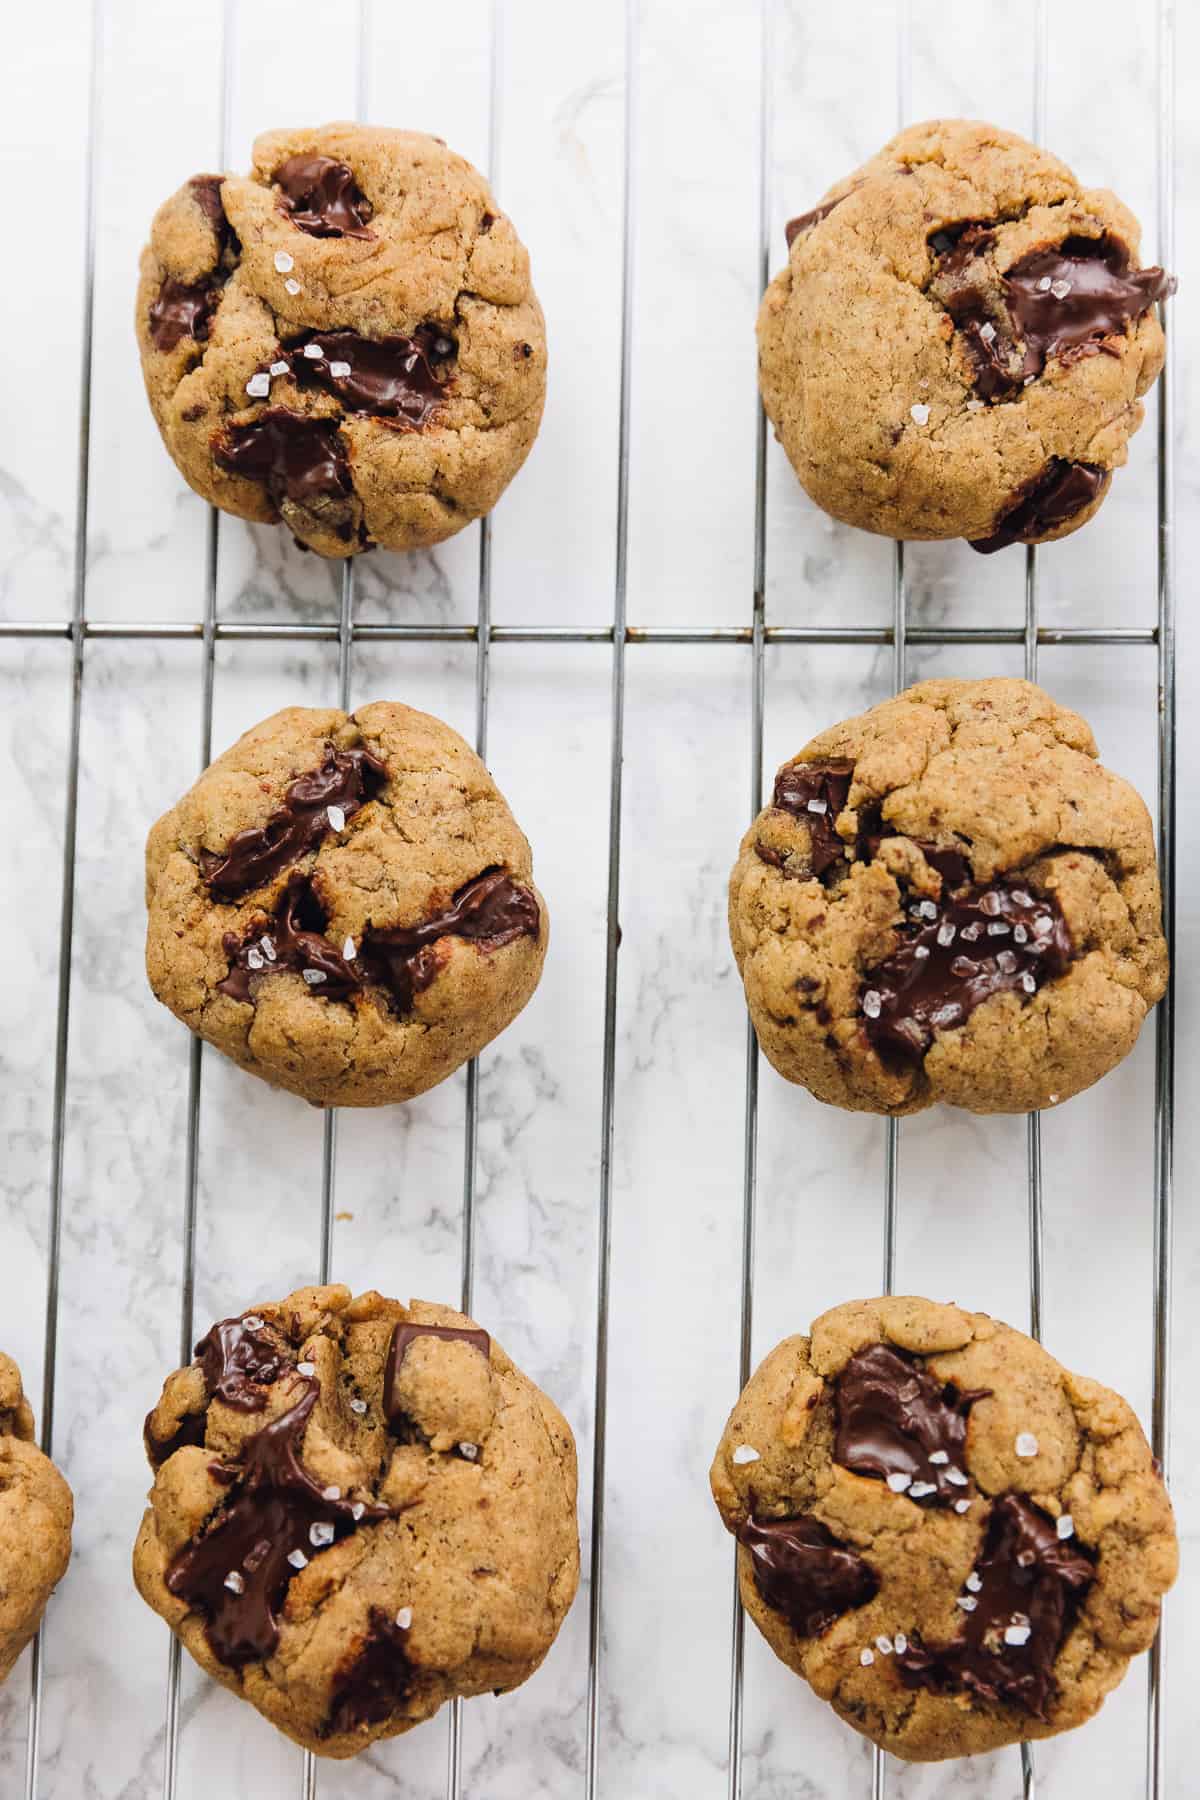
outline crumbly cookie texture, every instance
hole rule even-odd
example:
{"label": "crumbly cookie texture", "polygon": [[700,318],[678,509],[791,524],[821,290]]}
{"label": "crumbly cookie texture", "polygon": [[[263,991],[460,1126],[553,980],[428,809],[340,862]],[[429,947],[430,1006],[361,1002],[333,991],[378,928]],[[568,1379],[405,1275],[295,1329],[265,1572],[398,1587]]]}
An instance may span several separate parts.
{"label": "crumbly cookie texture", "polygon": [[1101,766],[1087,722],[1029,682],[1013,679],[927,681],[819,735],[778,772],[773,797],[746,834],[730,881],[729,916],[733,949],[760,1045],[777,1071],[827,1102],[854,1110],[903,1115],[940,1101],[982,1113],[1035,1110],[1067,1099],[1098,1080],[1131,1050],[1147,1013],[1165,991],[1168,967],[1152,828],[1145,805],[1130,784]]}
{"label": "crumbly cookie texture", "polygon": [[738,1537],[742,1602],[776,1653],[857,1730],[899,1757],[918,1762],[967,1755],[1057,1733],[1089,1718],[1156,1634],[1162,1595],[1175,1579],[1177,1550],[1171,1505],[1136,1417],[1119,1395],[1062,1368],[1038,1343],[985,1315],[906,1296],[840,1305],[776,1347],[756,1371],[731,1414],[711,1469],[712,1490],[726,1527]]}
{"label": "crumbly cookie texture", "polygon": [[374,1105],[406,1100],[436,1084],[477,1053],[514,1019],[538,985],[546,949],[549,916],[533,883],[530,848],[481,760],[450,726],[401,704],[378,701],[349,714],[333,709],[286,708],[250,730],[208,768],[187,795],[151,828],[146,851],[147,971],[154,992],[182,1021],[244,1068],[319,1105]]}
{"label": "crumbly cookie texture", "polygon": [[306,1288],[214,1326],[197,1347],[197,1361],[169,1376],[144,1431],[155,1479],[133,1554],[135,1584],[204,1670],[247,1700],[284,1733],[322,1756],[346,1758],[429,1717],[449,1698],[512,1690],[543,1661],[576,1594],[579,1562],[575,1448],[570,1428],[557,1409],[473,1320],[444,1306],[325,1286]]}
{"label": "crumbly cookie texture", "polygon": [[900,539],[966,538],[982,551],[1065,536],[1094,515],[1144,416],[1140,398],[1161,371],[1165,342],[1153,309],[1175,286],[1161,269],[1139,270],[1139,222],[1109,190],[1082,189],[1065,164],[1013,134],[973,121],[937,120],[907,128],[788,228],[789,259],[764,296],[758,323],[760,384],[765,408],[802,485],[818,506],[847,523]]}
{"label": "crumbly cookie texture", "polygon": [[73,1506],[71,1491],[61,1473],[34,1443],[33,1415],[24,1394],[18,1367],[8,1356],[0,1352],[0,1683],[6,1679],[22,1650],[36,1632],[51,1593],[66,1571],[70,1559]]}
{"label": "crumbly cookie texture", "polygon": [[285,522],[303,546],[329,557],[345,557],[376,544],[399,550],[436,544],[492,509],[534,443],[545,397],[545,323],[531,284],[528,254],[478,171],[438,139],[419,133],[342,123],[311,130],[271,131],[256,139],[250,175],[195,176],[159,209],[142,257],[135,322],[147,394],[166,447],[191,487],[209,502],[248,520]]}

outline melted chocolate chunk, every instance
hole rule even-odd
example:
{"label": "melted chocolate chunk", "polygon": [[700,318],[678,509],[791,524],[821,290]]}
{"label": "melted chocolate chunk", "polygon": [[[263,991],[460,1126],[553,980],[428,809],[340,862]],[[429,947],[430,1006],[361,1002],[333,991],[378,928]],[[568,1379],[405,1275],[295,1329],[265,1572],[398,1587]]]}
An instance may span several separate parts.
{"label": "melted chocolate chunk", "polygon": [[872,1600],[880,1585],[874,1571],[857,1553],[845,1547],[813,1516],[804,1514],[787,1520],[748,1520],[737,1532],[738,1540],[751,1551],[755,1586],[766,1604],[783,1615],[799,1637],[812,1637],[823,1633],[839,1616]]}
{"label": "melted chocolate chunk", "polygon": [[145,1418],[143,1429],[143,1442],[147,1457],[152,1467],[155,1471],[177,1450],[185,1446],[204,1446],[206,1432],[206,1419],[203,1413],[185,1415],[173,1434],[167,1439],[159,1438],[152,1429],[153,1409]]}
{"label": "melted chocolate chunk", "polygon": [[799,764],[781,769],[776,777],[772,805],[804,820],[810,830],[812,870],[817,876],[836,863],[844,862],[846,846],[835,829],[835,821],[846,805],[853,773],[853,763],[836,761],[826,764]]}
{"label": "melted chocolate chunk", "polygon": [[797,237],[823,221],[848,196],[842,195],[790,220],[785,227],[785,239],[789,250]]}
{"label": "melted chocolate chunk", "polygon": [[206,342],[220,295],[220,284],[208,278],[194,284],[186,284],[170,278],[164,280],[148,312],[150,335],[157,349],[164,352],[172,350],[185,338]]}
{"label": "melted chocolate chunk", "polygon": [[240,251],[239,240],[225,213],[221,193],[223,176],[203,174],[192,178],[188,184],[198,205],[212,226],[217,238],[218,261],[224,258],[227,252],[235,253]]}
{"label": "melted chocolate chunk", "polygon": [[366,935],[360,956],[370,978],[387,988],[402,1013],[411,1010],[415,993],[428,988],[439,968],[432,947],[442,935],[455,935],[494,950],[525,935],[537,938],[540,927],[538,902],[531,890],[517,883],[501,868],[483,873],[456,892],[448,909],[413,927],[371,928]]}
{"label": "melted chocolate chunk", "polygon": [[409,1695],[414,1672],[406,1647],[407,1634],[380,1608],[371,1606],[368,1616],[368,1633],[351,1662],[335,1679],[328,1722],[323,1735],[351,1731],[360,1726],[377,1724],[390,1717]]}
{"label": "melted chocolate chunk", "polygon": [[1111,478],[1111,472],[1098,466],[1052,458],[1038,477],[1020,494],[1001,517],[992,533],[984,539],[968,540],[973,549],[983,554],[990,554],[1013,543],[1033,543],[1086,508],[1101,494]]}
{"label": "melted chocolate chunk", "polygon": [[1053,1671],[1057,1654],[1095,1572],[1092,1563],[1068,1543],[1059,1540],[1052,1520],[1023,1496],[1007,1492],[992,1506],[985,1545],[976,1570],[982,1581],[957,1641],[945,1646],[927,1646],[914,1633],[905,1651],[896,1654],[896,1663],[905,1685],[945,1693],[971,1691],[987,1701],[1011,1704],[1043,1721],[1057,1689]]}
{"label": "melted chocolate chunk", "polygon": [[360,974],[323,935],[326,919],[324,909],[309,877],[293,873],[279,900],[272,920],[240,941],[235,933],[226,934],[222,944],[231,959],[230,974],[218,984],[218,990],[239,1001],[252,1002],[252,978],[287,971],[303,973],[311,988],[329,999],[344,999],[364,985]]}
{"label": "melted chocolate chunk", "polygon": [[[942,845],[930,840],[910,838],[931,866],[937,870],[943,882],[943,893],[947,894],[967,884],[970,879],[970,867],[966,852],[955,845]],[[859,810],[859,830],[856,845],[857,854],[864,861],[874,860],[884,839],[905,835],[883,820],[881,803],[872,801]]]}
{"label": "melted chocolate chunk", "polygon": [[[835,1394],[837,1423],[834,1460],[856,1473],[880,1478],[905,1477],[919,1489],[908,1497],[948,1505],[963,1497],[969,1485],[964,1464],[969,1408],[991,1390],[959,1392],[953,1385],[940,1382],[914,1360],[880,1343],[854,1353],[837,1379]],[[930,1461],[935,1453],[948,1460]]]}
{"label": "melted chocolate chunk", "polygon": [[384,988],[398,1013],[411,1012],[415,995],[431,985],[441,966],[434,947],[440,936],[453,935],[479,943],[484,950],[494,950],[524,935],[538,937],[540,917],[536,896],[502,870],[487,870],[454,894],[450,907],[414,927],[367,928],[355,958],[349,961],[323,936],[326,914],[309,878],[293,874],[267,927],[255,927],[243,941],[228,933],[223,942],[232,967],[218,989],[241,1001],[253,1001],[252,979],[287,970],[304,972],[312,990],[325,999],[342,1000],[372,984]]}
{"label": "melted chocolate chunk", "polygon": [[1128,250],[1120,240],[1108,235],[1095,240],[1072,236],[1058,246],[1035,251],[1011,266],[1002,279],[1017,335],[1025,344],[1025,376],[1040,373],[1048,359],[1070,353],[1095,353],[1104,338],[1123,333],[1127,325],[1174,292],[1177,282],[1158,267],[1130,271]]}
{"label": "melted chocolate chunk", "polygon": [[1015,878],[1004,878],[987,886],[966,888],[947,901],[910,900],[901,943],[890,957],[864,975],[862,1001],[865,1033],[876,1049],[910,1061],[923,1057],[938,1030],[960,1027],[972,1011],[995,993],[1013,992],[1027,1000],[1048,980],[1063,975],[1075,955],[1067,926],[1053,896],[1035,896]]}
{"label": "melted chocolate chunk", "polygon": [[[347,410],[391,419],[418,430],[430,422],[447,392],[446,378],[435,367],[458,354],[454,339],[436,327],[421,326],[412,338],[399,335],[375,340],[345,330],[310,334],[304,346],[291,348],[288,359],[301,386],[317,386],[336,396]],[[319,357],[304,353],[319,348]]]}
{"label": "melted chocolate chunk", "polygon": [[929,247],[938,259],[938,274],[958,274],[994,243],[994,231],[988,223],[977,221],[966,221],[942,228],[931,234],[928,240]]}
{"label": "melted chocolate chunk", "polygon": [[246,1412],[261,1411],[266,1405],[265,1387],[274,1384],[293,1364],[261,1330],[248,1326],[243,1316],[216,1322],[195,1347],[195,1356],[200,1361],[210,1397],[219,1399],[232,1408]]}
{"label": "melted chocolate chunk", "polygon": [[412,1342],[421,1337],[430,1336],[446,1340],[466,1341],[480,1351],[486,1361],[490,1361],[490,1336],[482,1329],[432,1325],[408,1321],[397,1324],[392,1332],[386,1361],[383,1392],[383,1412],[390,1426],[407,1418],[403,1407],[397,1400],[395,1390],[396,1379],[405,1355]]}
{"label": "melted chocolate chunk", "polygon": [[929,239],[929,247],[938,260],[932,289],[960,331],[971,363],[976,390],[988,400],[1008,397],[1020,390],[1023,378],[1022,358],[1013,340],[1011,322],[986,285],[987,270],[976,268],[977,259],[994,243],[994,231],[981,222],[970,222],[936,231]]}
{"label": "melted chocolate chunk", "polygon": [[299,1460],[299,1447],[321,1387],[316,1379],[303,1377],[304,1391],[297,1403],[246,1441],[238,1465],[218,1466],[238,1484],[206,1533],[192,1539],[171,1563],[166,1576],[167,1590],[207,1616],[206,1635],[215,1657],[233,1668],[268,1657],[280,1638],[278,1618],[291,1577],[322,1549],[354,1532],[363,1521],[374,1522],[392,1516],[389,1507],[328,1498]]}
{"label": "melted chocolate chunk", "polygon": [[381,792],[388,778],[386,766],[368,750],[338,751],[328,743],[320,768],[300,776],[285,789],[284,805],[260,828],[248,828],[232,836],[224,852],[199,851],[199,859],[203,880],[217,900],[233,900],[266,882],[322,841],[331,828],[328,815],[330,805],[340,809],[346,822]]}
{"label": "melted chocolate chunk", "polygon": [[232,473],[263,482],[278,509],[285,499],[304,507],[321,498],[342,498],[353,491],[346,453],[340,438],[336,420],[309,417],[278,406],[263,410],[252,422],[229,426],[224,439],[216,442],[212,451],[217,464]]}
{"label": "melted chocolate chunk", "polygon": [[297,155],[285,161],[274,173],[274,182],[282,189],[282,208],[298,228],[315,237],[347,236],[365,239],[374,236],[366,227],[372,209],[354,180],[353,172],[347,164],[321,155]]}

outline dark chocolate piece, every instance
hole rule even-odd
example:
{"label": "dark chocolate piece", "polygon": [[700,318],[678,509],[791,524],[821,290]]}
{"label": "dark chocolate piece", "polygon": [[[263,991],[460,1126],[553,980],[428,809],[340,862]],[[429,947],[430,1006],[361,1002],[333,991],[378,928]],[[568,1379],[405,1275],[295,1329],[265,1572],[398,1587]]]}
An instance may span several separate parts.
{"label": "dark chocolate piece", "polygon": [[494,950],[525,935],[537,938],[540,927],[538,902],[531,890],[517,883],[502,868],[484,872],[455,893],[449,908],[414,927],[369,928],[359,955],[368,978],[386,987],[401,1012],[410,1012],[415,994],[430,986],[439,968],[433,946],[443,935],[454,935]]}
{"label": "dark chocolate piece", "polygon": [[158,1437],[152,1429],[153,1410],[146,1415],[143,1427],[143,1441],[146,1454],[152,1468],[156,1470],[177,1450],[185,1446],[204,1446],[206,1432],[206,1417],[204,1413],[193,1413],[185,1415],[172,1435],[166,1439]]}
{"label": "dark chocolate piece", "polygon": [[848,195],[842,195],[790,220],[785,227],[785,239],[789,250],[797,237],[823,221]]}
{"label": "dark chocolate piece", "polygon": [[1053,1673],[1056,1657],[1095,1571],[1090,1560],[1058,1537],[1053,1521],[1021,1494],[1005,1493],[992,1506],[985,1543],[976,1571],[981,1581],[957,1641],[945,1646],[926,1645],[915,1633],[895,1661],[905,1685],[947,1694],[967,1690],[989,1702],[1010,1704],[1044,1721],[1057,1688]]}
{"label": "dark chocolate piece", "polygon": [[504,870],[488,870],[456,891],[448,908],[414,927],[367,928],[355,958],[348,960],[322,935],[327,916],[310,879],[297,873],[290,878],[271,921],[240,940],[231,932],[223,941],[232,966],[218,989],[241,1001],[253,1001],[252,978],[287,970],[305,972],[312,990],[325,999],[342,1000],[372,984],[385,988],[397,1012],[411,1012],[415,995],[429,987],[441,967],[434,944],[446,934],[477,942],[485,950],[494,950],[525,934],[536,938],[541,925],[538,904],[531,890],[514,881]]}
{"label": "dark chocolate piece", "polygon": [[406,1417],[403,1407],[398,1403],[395,1394],[395,1383],[400,1366],[409,1347],[415,1339],[426,1336],[467,1342],[480,1351],[486,1361],[490,1361],[490,1338],[487,1332],[478,1328],[462,1328],[405,1321],[397,1324],[392,1332],[386,1361],[383,1391],[383,1413],[390,1425]]}
{"label": "dark chocolate piece", "polygon": [[172,350],[185,338],[206,342],[220,295],[220,284],[207,278],[193,284],[186,284],[170,278],[164,280],[148,312],[150,337],[158,350],[165,352]]}
{"label": "dark chocolate piece", "polygon": [[167,1590],[206,1615],[206,1636],[216,1658],[233,1668],[271,1655],[279,1639],[278,1617],[291,1577],[322,1549],[354,1532],[363,1521],[375,1522],[393,1515],[388,1507],[328,1497],[299,1461],[299,1447],[321,1387],[315,1378],[297,1377],[305,1389],[295,1404],[246,1441],[237,1465],[217,1465],[237,1483],[231,1499],[221,1507],[208,1530],[196,1537],[173,1559],[166,1576]]}
{"label": "dark chocolate piece", "polygon": [[975,1008],[996,993],[1013,992],[1026,999],[1066,971],[1076,952],[1054,895],[1036,896],[1018,878],[1006,877],[988,885],[968,888],[938,902],[909,899],[899,947],[882,963],[864,973],[861,1003],[865,1031],[876,1050],[912,1061],[922,1058],[939,1030],[960,1027]]}
{"label": "dark chocolate piece", "polygon": [[227,260],[227,253],[231,256],[240,252],[239,240],[224,210],[221,192],[224,176],[203,174],[192,178],[188,184],[192,191],[197,203],[213,228],[217,242],[217,261]]}
{"label": "dark chocolate piece", "polygon": [[982,222],[969,222],[938,230],[929,237],[929,246],[937,259],[933,290],[960,331],[972,366],[975,389],[985,398],[993,400],[1012,396],[1021,390],[1024,373],[1021,355],[1014,341],[1011,320],[985,285],[987,272],[975,269],[976,260],[994,243],[994,229]]}
{"label": "dark chocolate piece", "polygon": [[799,1637],[812,1637],[823,1633],[841,1614],[868,1603],[879,1590],[878,1577],[860,1555],[842,1545],[825,1526],[812,1515],[804,1514],[787,1520],[749,1520],[737,1530],[738,1541],[751,1550],[755,1587],[766,1604],[783,1615]]}
{"label": "dark chocolate piece", "polygon": [[390,1717],[408,1696],[415,1671],[406,1651],[407,1635],[382,1608],[371,1606],[368,1615],[368,1631],[348,1665],[335,1677],[328,1721],[324,1734],[349,1732],[360,1726],[377,1724]]}
{"label": "dark chocolate piece", "polygon": [[973,549],[986,555],[1017,542],[1031,543],[1070,519],[1090,505],[1104,490],[1111,478],[1111,472],[1098,466],[1052,458],[1037,478],[1015,500],[986,538],[968,541]]}
{"label": "dark chocolate piece", "polygon": [[216,1322],[195,1347],[195,1356],[201,1364],[210,1398],[217,1398],[234,1409],[248,1412],[265,1410],[267,1397],[264,1388],[275,1383],[294,1364],[262,1330],[260,1320],[257,1327],[248,1325],[243,1315]]}
{"label": "dark chocolate piece", "polygon": [[948,1505],[964,1497],[970,1485],[964,1465],[969,1408],[991,1390],[962,1391],[933,1377],[916,1361],[881,1343],[854,1353],[837,1379],[835,1391],[837,1425],[833,1458],[854,1473],[886,1479],[905,1477],[916,1489],[904,1489],[912,1500]]}
{"label": "dark chocolate piece", "polygon": [[226,934],[222,944],[231,959],[229,975],[218,984],[219,991],[243,1002],[252,1002],[252,978],[285,971],[301,972],[313,989],[329,999],[344,999],[364,985],[360,974],[323,935],[327,917],[309,877],[293,873],[279,899],[272,920],[240,941],[235,933]]}
{"label": "dark chocolate piece", "polygon": [[274,181],[282,191],[282,207],[298,228],[315,237],[345,236],[366,239],[375,235],[366,228],[372,209],[355,181],[353,173],[348,164],[320,155],[297,155],[284,162],[274,173]]}
{"label": "dark chocolate piece", "polygon": [[219,466],[243,477],[264,482],[277,509],[285,499],[304,507],[316,500],[332,497],[340,499],[352,493],[351,472],[335,419],[309,417],[281,407],[269,407],[250,422],[230,426],[213,447],[214,459]]}
{"label": "dark chocolate piece", "polygon": [[412,337],[394,336],[375,340],[347,331],[312,333],[300,347],[289,346],[288,358],[295,377],[302,386],[317,386],[336,396],[347,410],[390,418],[417,430],[430,422],[446,394],[447,381],[436,369],[458,353],[454,339],[436,327],[421,326]]}
{"label": "dark chocolate piece", "polygon": [[[931,866],[937,870],[943,882],[943,895],[947,894],[969,883],[971,871],[966,852],[955,845],[942,845],[930,840],[910,838]],[[899,832],[896,827],[884,821],[881,802],[870,802],[859,809],[859,826],[856,848],[857,855],[864,861],[872,861],[877,856],[880,846],[886,839],[907,834]]]}
{"label": "dark chocolate piece", "polygon": [[772,803],[774,807],[790,812],[808,825],[811,839],[811,856],[813,872],[818,875],[835,863],[844,862],[846,846],[835,829],[835,821],[846,805],[855,766],[850,762],[836,761],[825,764],[801,763],[780,769],[776,779]]}
{"label": "dark chocolate piece", "polygon": [[327,743],[321,768],[300,776],[285,789],[284,804],[260,828],[248,828],[234,835],[223,852],[199,851],[199,861],[204,881],[217,900],[233,900],[266,882],[318,844],[332,828],[327,815],[330,805],[339,808],[347,821],[381,792],[388,778],[386,766],[368,750],[339,751]]}
{"label": "dark chocolate piece", "polygon": [[1073,352],[1095,353],[1103,338],[1124,333],[1126,326],[1175,292],[1177,283],[1159,267],[1130,270],[1128,248],[1117,238],[1108,234],[1098,239],[1070,237],[1058,246],[1036,250],[1010,267],[1003,278],[1016,333],[1025,345],[1025,376],[1040,374],[1048,359]]}

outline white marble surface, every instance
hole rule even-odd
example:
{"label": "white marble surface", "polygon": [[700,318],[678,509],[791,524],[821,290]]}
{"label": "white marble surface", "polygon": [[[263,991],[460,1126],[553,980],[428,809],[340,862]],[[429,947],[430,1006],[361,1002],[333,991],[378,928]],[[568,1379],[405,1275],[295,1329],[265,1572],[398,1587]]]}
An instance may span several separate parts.
{"label": "white marble surface", "polygon": [[[706,1495],[706,1464],[737,1385],[745,1069],[744,1012],[723,926],[723,883],[748,807],[751,760],[746,649],[633,646],[628,654],[602,1646],[596,1795],[701,1800],[726,1794],[732,1553]],[[204,603],[208,516],[163,455],[141,395],[130,323],[136,252],[158,200],[194,170],[221,166],[221,68],[229,67],[227,161],[242,166],[259,128],[353,114],[432,129],[486,165],[493,58],[490,5],[369,6],[361,73],[357,0],[250,0],[222,7],[111,0],[100,9],[103,80],[89,164],[89,5],[42,0],[4,17],[0,88],[8,263],[0,294],[0,617],[64,620],[75,588],[87,171],[94,176],[96,242],[84,599],[93,620],[198,620]],[[179,1346],[188,1040],[149,996],[141,971],[140,845],[147,825],[195,774],[200,736],[199,645],[93,639],[85,655],[53,1445],[78,1497],[75,1561],[48,1614],[36,1794],[44,1800],[146,1800],[162,1791],[168,1635],[131,1589],[127,1560],[146,1484],[138,1426]],[[628,604],[633,624],[747,623],[753,594],[762,12],[751,0],[641,0],[634,116]],[[541,992],[480,1066],[476,1311],[564,1407],[579,1433],[585,1561],[591,1526],[611,664],[608,648],[496,645],[489,760],[532,840],[555,928]],[[625,22],[620,1],[507,0],[496,65],[498,190],[530,246],[552,341],[551,396],[541,440],[494,520],[494,613],[503,623],[601,623],[612,617],[617,513]],[[0,877],[8,950],[0,1005],[0,1330],[42,1412],[56,982],[70,659],[63,640],[0,640],[0,780],[9,826]],[[768,63],[772,267],[786,220],[892,132],[897,114],[968,113],[1031,129],[1035,0],[990,13],[915,1],[905,56],[898,4],[776,2]],[[1200,18],[1179,16],[1178,299],[1174,306],[1180,637],[1179,1174],[1172,1474],[1186,1561],[1166,1618],[1165,1794],[1196,1792],[1188,1670],[1200,1657],[1200,1455],[1192,1317],[1200,1282],[1200,1228],[1194,1209],[1200,849],[1193,794],[1200,670],[1191,606],[1200,580],[1200,356],[1193,294],[1200,290]],[[1150,1032],[1119,1073],[1045,1122],[1046,1341],[1066,1361],[1119,1386],[1148,1418],[1151,1390],[1153,1044]],[[755,1357],[826,1305],[879,1287],[884,1128],[825,1111],[762,1070]],[[195,1308],[198,1323],[313,1276],[318,1254],[321,1119],[204,1055]],[[334,1272],[351,1283],[452,1299],[461,1269],[463,1077],[404,1109],[340,1122]],[[898,1284],[1027,1318],[1024,1124],[932,1113],[901,1128]],[[1049,0],[1046,140],[1091,181],[1115,186],[1145,220],[1147,261],[1156,254],[1156,7]],[[545,1667],[518,1695],[465,1709],[463,1793],[489,1800],[586,1793],[587,1588]],[[878,624],[890,617],[890,547],[831,525],[808,506],[774,445],[768,457],[766,579],[771,623]],[[1089,530],[1040,557],[1042,618],[1055,624],[1151,623],[1155,615],[1155,407],[1108,504]],[[867,1752],[749,1634],[742,1791],[750,1800],[852,1800],[871,1791]],[[300,1795],[300,1756],[262,1720],[184,1668],[177,1796]],[[1154,651],[1044,650],[1041,678],[1094,719],[1105,757],[1154,793]],[[777,647],[766,658],[767,770],[817,728],[887,692],[890,651]],[[240,620],[336,619],[337,574],[272,533],[222,521],[217,547],[220,616]],[[1092,1725],[1037,1752],[1040,1800],[1124,1800],[1143,1791],[1145,1664]],[[216,660],[214,745],[286,701],[330,702],[337,678],[332,644],[221,644]],[[428,556],[364,558],[356,574],[360,618],[469,622],[477,607],[477,531]],[[949,545],[909,553],[913,622],[1020,624],[1024,561]],[[474,651],[469,644],[356,647],[354,700],[395,694],[473,731]],[[321,1767],[319,1795],[432,1797],[445,1791],[445,1718],[350,1765]],[[1012,1752],[970,1765],[887,1771],[896,1800],[1014,1799],[1020,1770]],[[0,1795],[24,1794],[30,1657],[0,1692]],[[909,672],[1019,671],[1019,650],[914,651]]]}

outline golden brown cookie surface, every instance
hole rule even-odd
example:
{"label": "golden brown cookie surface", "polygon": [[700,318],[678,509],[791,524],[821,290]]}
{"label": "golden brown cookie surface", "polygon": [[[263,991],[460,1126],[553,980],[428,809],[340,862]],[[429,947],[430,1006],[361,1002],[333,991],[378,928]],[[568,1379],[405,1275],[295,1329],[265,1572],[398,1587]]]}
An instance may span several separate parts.
{"label": "golden brown cookie surface", "polygon": [[526,251],[477,170],[433,136],[381,128],[338,124],[314,130],[265,132],[256,142],[250,176],[197,176],[160,207],[143,253],[135,319],[147,393],[166,447],[193,489],[212,503],[249,520],[285,522],[301,543],[325,556],[345,557],[376,543],[396,550],[435,544],[491,509],[524,460],[539,427],[545,388],[545,336]]}
{"label": "golden brown cookie surface", "polygon": [[1131,1049],[1147,1013],[1166,988],[1167,966],[1153,834],[1146,807],[1130,785],[1100,765],[1087,723],[1024,680],[930,681],[820,734],[777,774],[773,797],[742,842],[730,885],[729,919],[733,947],[761,1048],[778,1071],[825,1101],[854,1110],[901,1114],[941,1101],[979,1112],[1015,1112],[1055,1105],[1098,1080]]}
{"label": "golden brown cookie surface", "polygon": [[147,845],[147,971],[155,995],[192,1029],[249,1071],[321,1105],[374,1105],[406,1100],[440,1082],[508,1025],[536,989],[546,950],[549,919],[532,880],[530,848],[482,762],[456,732],[439,720],[399,704],[378,701],[349,715],[333,709],[286,708],[243,735],[151,830]]}
{"label": "golden brown cookie surface", "polygon": [[789,261],[766,292],[759,317],[760,384],[767,412],[803,486],[818,505],[848,523],[901,539],[967,538],[981,550],[1066,536],[1094,514],[1144,415],[1140,400],[1161,369],[1165,344],[1153,305],[1173,289],[1163,271],[1139,269],[1139,223],[1110,191],[1083,189],[1063,163],[1011,133],[970,121],[937,120],[907,128],[789,228]]}
{"label": "golden brown cookie surface", "polygon": [[73,1504],[70,1488],[52,1461],[34,1444],[33,1416],[22,1389],[19,1369],[9,1357],[0,1352],[0,1682],[5,1680],[22,1650],[36,1632],[50,1595],[66,1571],[70,1559]]}
{"label": "golden brown cookie surface", "polygon": [[1156,1634],[1161,1596],[1174,1580],[1177,1552],[1171,1506],[1135,1416],[1119,1395],[1063,1369],[1040,1345],[996,1320],[915,1297],[851,1302],[821,1316],[807,1336],[786,1338],[761,1364],[735,1406],[711,1468],[712,1490],[727,1528],[738,1536],[742,1601],[773,1649],[857,1730],[907,1761],[939,1760],[1054,1734],[1087,1720]]}
{"label": "golden brown cookie surface", "polygon": [[429,1717],[449,1698],[513,1689],[543,1660],[574,1597],[578,1578],[575,1449],[570,1429],[556,1408],[472,1319],[440,1305],[392,1300],[335,1286],[306,1289],[211,1327],[190,1365],[170,1376],[146,1423],[145,1442],[156,1476],[133,1556],[138,1589],[207,1672],[249,1701],[278,1728],[323,1756],[348,1757]]}

